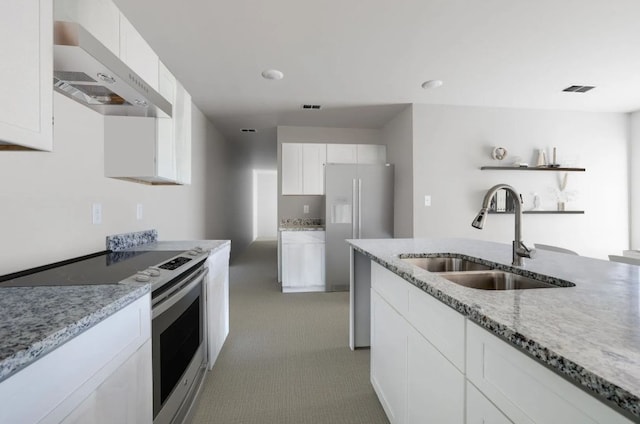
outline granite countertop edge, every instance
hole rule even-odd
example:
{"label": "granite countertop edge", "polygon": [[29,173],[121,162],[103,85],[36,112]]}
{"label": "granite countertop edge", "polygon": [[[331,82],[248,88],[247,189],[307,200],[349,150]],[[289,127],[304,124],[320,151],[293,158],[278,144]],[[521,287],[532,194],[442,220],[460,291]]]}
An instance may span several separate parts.
{"label": "granite countertop edge", "polygon": [[[111,302],[88,313],[81,318],[70,323],[65,324],[61,327],[43,337],[38,339],[25,348],[18,350],[0,361],[0,383],[29,365],[72,339],[138,299],[146,294],[150,292],[150,285],[146,284],[141,284],[136,286],[130,286],[131,290]],[[95,289],[109,286],[94,286]]]}
{"label": "granite countertop edge", "polygon": [[[482,327],[572,383],[576,386],[593,395],[604,403],[615,408],[638,423],[640,416],[640,398],[636,395],[576,363],[566,357],[555,352],[550,348],[504,324],[498,322],[483,313],[478,305],[468,304],[453,297],[441,291],[423,279],[405,272],[392,263],[354,244],[349,239],[347,242],[357,251],[379,264],[458,312]],[[482,260],[489,265],[496,265],[494,261]]]}
{"label": "granite countertop edge", "polygon": [[279,227],[279,231],[325,231],[325,226],[323,225],[313,225],[315,226],[307,225],[282,225],[280,226]]}

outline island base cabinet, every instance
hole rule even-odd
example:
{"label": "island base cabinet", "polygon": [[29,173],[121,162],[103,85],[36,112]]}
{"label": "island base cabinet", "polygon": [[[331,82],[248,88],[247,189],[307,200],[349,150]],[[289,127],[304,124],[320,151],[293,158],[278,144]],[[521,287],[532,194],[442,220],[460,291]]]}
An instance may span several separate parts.
{"label": "island base cabinet", "polygon": [[436,350],[435,347],[410,326],[408,326],[408,362],[407,373],[408,377],[407,402],[407,424],[441,423],[454,424],[464,424],[464,402],[465,380],[464,375]]}
{"label": "island base cabinet", "polygon": [[68,416],[60,424],[110,424],[114,423],[125,424],[151,423],[153,419],[152,402],[152,370],[150,361],[151,353],[151,341],[147,341],[143,346],[112,374],[93,392]]}
{"label": "island base cabinet", "polygon": [[512,422],[494,405],[479,391],[470,383],[467,382],[467,400],[466,404],[467,418],[466,424],[512,424]]}
{"label": "island base cabinet", "polygon": [[406,424],[407,359],[407,343],[406,322],[375,290],[371,290],[371,382],[374,388],[391,424]]}
{"label": "island base cabinet", "polygon": [[467,322],[467,378],[475,386],[512,421],[517,424],[550,423],[575,424],[627,424],[633,422],[554,373],[474,323]]}
{"label": "island base cabinet", "polygon": [[216,361],[229,332],[229,266],[230,246],[227,246],[210,255],[206,262],[209,270],[207,286],[207,322],[206,322],[208,337],[208,368],[212,369]]}

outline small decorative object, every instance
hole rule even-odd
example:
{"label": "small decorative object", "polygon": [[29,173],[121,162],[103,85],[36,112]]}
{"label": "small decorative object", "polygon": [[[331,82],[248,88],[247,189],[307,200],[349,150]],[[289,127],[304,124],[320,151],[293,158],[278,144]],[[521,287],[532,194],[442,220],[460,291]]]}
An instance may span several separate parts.
{"label": "small decorative object", "polygon": [[518,156],[516,156],[515,158],[514,156],[513,166],[523,167],[527,167],[529,166],[528,163],[522,161],[522,158]]}
{"label": "small decorative object", "polygon": [[553,190],[556,197],[557,203],[557,211],[565,211],[567,201],[568,202],[574,200],[577,193],[571,190],[566,190],[567,185],[568,181],[568,173],[564,173],[564,175],[559,183],[559,188],[554,188]]}
{"label": "small decorative object", "polygon": [[505,159],[507,155],[507,151],[505,148],[501,147],[495,147],[492,152],[492,158],[496,160],[501,160]]}
{"label": "small decorative object", "polygon": [[541,206],[541,199],[539,194],[537,193],[533,193],[533,206],[532,210],[535,211],[539,211],[543,210]]}
{"label": "small decorative object", "polygon": [[547,166],[554,168],[560,167],[560,164],[558,164],[557,159],[557,149],[555,146],[553,149],[552,163],[551,163]]}
{"label": "small decorative object", "polygon": [[536,165],[538,167],[546,167],[547,165],[546,152],[542,149],[540,149],[538,155],[538,157]]}

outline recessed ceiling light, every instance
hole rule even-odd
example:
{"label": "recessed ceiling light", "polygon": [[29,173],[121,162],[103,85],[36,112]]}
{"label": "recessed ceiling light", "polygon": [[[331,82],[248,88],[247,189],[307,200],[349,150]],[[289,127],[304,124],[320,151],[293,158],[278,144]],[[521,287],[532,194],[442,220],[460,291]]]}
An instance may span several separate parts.
{"label": "recessed ceiling light", "polygon": [[320,110],[322,106],[318,104],[304,104],[300,107],[303,109],[308,110]]}
{"label": "recessed ceiling light", "polygon": [[421,85],[423,89],[432,89],[441,87],[443,85],[443,81],[441,80],[429,80],[427,81],[426,81]]}
{"label": "recessed ceiling light", "polygon": [[274,69],[270,69],[268,70],[264,70],[261,74],[263,78],[271,80],[279,80],[283,79],[284,75],[281,71]]}
{"label": "recessed ceiling light", "polygon": [[257,131],[256,129],[252,128],[241,128],[241,130],[239,131],[246,133],[256,133]]}
{"label": "recessed ceiling light", "polygon": [[571,86],[566,88],[561,91],[566,92],[584,93],[591,90],[595,88],[595,86],[571,85],[573,86]]}

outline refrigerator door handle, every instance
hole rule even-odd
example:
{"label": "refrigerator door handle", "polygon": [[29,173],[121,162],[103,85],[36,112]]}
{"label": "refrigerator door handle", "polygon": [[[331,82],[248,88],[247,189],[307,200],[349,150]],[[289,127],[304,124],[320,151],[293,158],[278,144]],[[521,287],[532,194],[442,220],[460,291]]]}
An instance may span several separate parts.
{"label": "refrigerator door handle", "polygon": [[362,199],[362,179],[358,179],[358,221],[357,219],[358,227],[358,238],[362,238],[362,232],[361,234],[362,226],[362,215],[361,211]]}
{"label": "refrigerator door handle", "polygon": [[356,217],[357,219],[356,212],[356,181],[355,177],[352,181],[352,237],[353,239],[357,238],[356,229]]}

